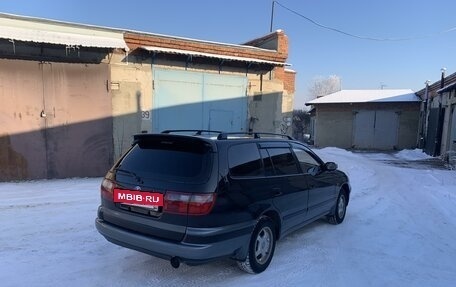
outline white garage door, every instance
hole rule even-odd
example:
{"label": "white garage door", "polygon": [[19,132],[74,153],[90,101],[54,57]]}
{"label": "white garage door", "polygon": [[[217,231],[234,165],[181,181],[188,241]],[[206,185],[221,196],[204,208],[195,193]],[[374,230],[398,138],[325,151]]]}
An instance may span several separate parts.
{"label": "white garage door", "polygon": [[373,149],[388,150],[393,149],[397,146],[399,114],[395,111],[389,110],[360,110],[355,114],[354,125],[354,135],[353,144],[354,148],[363,149]]}

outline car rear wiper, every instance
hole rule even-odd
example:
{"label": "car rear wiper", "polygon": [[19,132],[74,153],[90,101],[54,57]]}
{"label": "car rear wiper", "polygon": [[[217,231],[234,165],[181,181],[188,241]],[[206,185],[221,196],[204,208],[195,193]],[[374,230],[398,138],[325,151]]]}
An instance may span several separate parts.
{"label": "car rear wiper", "polygon": [[131,171],[123,169],[119,167],[115,168],[114,170],[118,172],[122,172],[130,175],[134,177],[138,183],[143,183],[143,182],[142,178],[135,173]]}

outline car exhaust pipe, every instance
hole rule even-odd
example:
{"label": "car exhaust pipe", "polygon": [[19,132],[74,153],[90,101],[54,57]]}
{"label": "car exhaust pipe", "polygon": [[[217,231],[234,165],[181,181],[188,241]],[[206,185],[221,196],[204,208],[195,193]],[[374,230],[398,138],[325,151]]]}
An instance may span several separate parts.
{"label": "car exhaust pipe", "polygon": [[179,268],[180,264],[180,259],[177,257],[172,257],[170,260],[171,266],[176,269]]}

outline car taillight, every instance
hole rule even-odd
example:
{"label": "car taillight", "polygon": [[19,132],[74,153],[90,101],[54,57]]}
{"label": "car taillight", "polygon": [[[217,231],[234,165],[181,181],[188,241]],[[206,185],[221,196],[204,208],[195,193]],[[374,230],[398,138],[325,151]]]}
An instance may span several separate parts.
{"label": "car taillight", "polygon": [[101,194],[102,198],[113,201],[113,190],[115,185],[114,184],[111,180],[104,178],[101,185]]}
{"label": "car taillight", "polygon": [[213,206],[215,202],[215,194],[213,193],[195,194],[197,193],[183,193],[177,192],[167,191],[164,198],[164,204],[163,211],[169,213],[187,215],[206,215],[211,211]]}
{"label": "car taillight", "polygon": [[215,202],[215,195],[214,193],[211,193],[207,194],[193,194],[190,199],[188,209],[188,214],[191,215],[203,215],[208,214],[211,210]]}

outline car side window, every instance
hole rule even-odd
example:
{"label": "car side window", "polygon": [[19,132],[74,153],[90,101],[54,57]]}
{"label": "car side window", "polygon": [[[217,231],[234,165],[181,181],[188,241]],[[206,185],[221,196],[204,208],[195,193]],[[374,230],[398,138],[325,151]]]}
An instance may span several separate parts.
{"label": "car side window", "polygon": [[235,145],[229,148],[228,153],[228,157],[229,171],[232,176],[242,177],[263,176],[263,171],[262,162],[258,148],[255,143],[249,143],[245,144],[241,144]]}
{"label": "car side window", "polygon": [[276,175],[285,175],[298,174],[299,170],[295,159],[290,149],[288,148],[268,148],[267,150],[270,156]]}
{"label": "car side window", "polygon": [[309,173],[309,169],[317,167],[321,164],[315,159],[305,150],[294,146],[293,149],[294,152],[301,168],[304,173]]}

